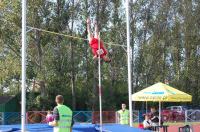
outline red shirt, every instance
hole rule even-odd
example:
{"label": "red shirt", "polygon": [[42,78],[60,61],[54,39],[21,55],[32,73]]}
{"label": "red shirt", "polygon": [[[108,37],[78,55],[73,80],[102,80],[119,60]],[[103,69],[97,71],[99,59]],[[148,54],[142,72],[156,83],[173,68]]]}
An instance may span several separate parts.
{"label": "red shirt", "polygon": [[[89,43],[91,48],[98,49],[98,45],[99,41],[97,38],[93,38]],[[103,41],[100,41],[100,48],[103,48]]]}

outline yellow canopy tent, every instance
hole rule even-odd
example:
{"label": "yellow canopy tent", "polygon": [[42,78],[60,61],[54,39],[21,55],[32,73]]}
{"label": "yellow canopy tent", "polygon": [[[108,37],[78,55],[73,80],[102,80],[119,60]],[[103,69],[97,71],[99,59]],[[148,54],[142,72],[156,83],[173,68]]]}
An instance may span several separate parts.
{"label": "yellow canopy tent", "polygon": [[[138,92],[134,94],[132,94],[132,101],[150,101],[159,102],[159,119],[161,119],[161,102],[191,102],[192,100],[192,96],[188,94],[174,88],[170,86],[163,83],[159,82]],[[159,123],[160,125],[160,122]]]}

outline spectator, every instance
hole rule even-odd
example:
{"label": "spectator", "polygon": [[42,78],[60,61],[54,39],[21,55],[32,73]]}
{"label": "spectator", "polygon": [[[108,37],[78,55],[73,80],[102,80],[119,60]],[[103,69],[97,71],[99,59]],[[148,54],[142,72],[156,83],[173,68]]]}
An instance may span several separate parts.
{"label": "spectator", "polygon": [[47,111],[46,122],[48,123],[54,121],[54,117],[52,112],[51,111]]}
{"label": "spectator", "polygon": [[145,130],[152,130],[152,121],[150,120],[150,116],[146,114],[145,116],[145,120],[143,122],[143,126]]}
{"label": "spectator", "polygon": [[122,109],[118,111],[117,110],[118,115],[118,119],[120,124],[124,125],[128,125],[129,123],[129,110],[126,109],[126,104],[122,104],[121,108],[122,106]]}
{"label": "spectator", "polygon": [[150,118],[152,122],[152,126],[159,126],[159,114],[155,107],[151,107],[150,112],[151,110],[150,115],[151,118]]}

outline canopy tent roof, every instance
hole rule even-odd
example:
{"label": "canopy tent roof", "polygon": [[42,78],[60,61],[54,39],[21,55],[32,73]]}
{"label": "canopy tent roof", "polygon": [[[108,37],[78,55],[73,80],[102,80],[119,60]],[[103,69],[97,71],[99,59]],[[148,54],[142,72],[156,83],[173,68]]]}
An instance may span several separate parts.
{"label": "canopy tent roof", "polygon": [[192,100],[192,96],[188,94],[174,88],[170,86],[163,83],[159,82],[140,91],[134,94],[132,94],[132,101],[147,101],[164,102],[191,102]]}

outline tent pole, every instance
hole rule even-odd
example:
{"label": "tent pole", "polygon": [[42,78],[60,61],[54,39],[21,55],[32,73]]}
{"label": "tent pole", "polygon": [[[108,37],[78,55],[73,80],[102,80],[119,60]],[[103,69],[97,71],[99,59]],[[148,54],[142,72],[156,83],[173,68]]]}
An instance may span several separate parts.
{"label": "tent pole", "polygon": [[24,132],[25,132],[25,128],[26,114],[26,0],[22,0],[22,82],[21,87],[22,85],[21,92],[21,131]]}
{"label": "tent pole", "polygon": [[161,124],[161,101],[159,101],[159,127]]}
{"label": "tent pole", "polygon": [[146,115],[148,111],[148,105],[146,100]]}

